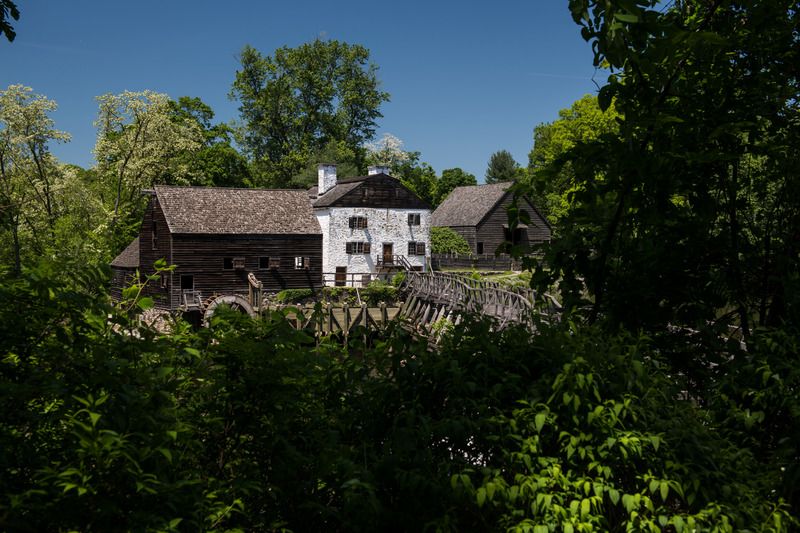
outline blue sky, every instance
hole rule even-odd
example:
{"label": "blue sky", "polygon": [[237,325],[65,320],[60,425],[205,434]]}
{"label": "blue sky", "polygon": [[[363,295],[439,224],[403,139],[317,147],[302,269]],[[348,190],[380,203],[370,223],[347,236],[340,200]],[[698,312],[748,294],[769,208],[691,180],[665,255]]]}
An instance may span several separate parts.
{"label": "blue sky", "polygon": [[0,39],[0,89],[19,82],[56,101],[60,109],[53,115],[58,128],[74,136],[70,143],[53,147],[53,153],[63,161],[89,167],[93,162],[91,151],[95,141],[96,95],[148,89],[169,94],[173,98],[186,95],[199,97],[213,108],[220,122],[238,118],[237,104],[227,98],[238,65],[237,54],[248,43],[268,55],[279,46],[293,46],[320,37],[361,44],[369,48],[384,90],[391,94],[391,101],[383,106],[378,133],[388,132],[404,140],[406,150],[415,150],[440,173],[444,168],[461,167],[482,179],[491,153],[507,148],[521,164],[526,164],[535,124],[555,120],[557,112],[585,94],[596,92],[593,76],[601,85],[605,76],[593,69],[591,51],[571,19],[566,1],[544,0],[480,2],[427,1],[377,2],[170,1],[17,1],[22,16],[15,26],[17,37],[13,44]]}

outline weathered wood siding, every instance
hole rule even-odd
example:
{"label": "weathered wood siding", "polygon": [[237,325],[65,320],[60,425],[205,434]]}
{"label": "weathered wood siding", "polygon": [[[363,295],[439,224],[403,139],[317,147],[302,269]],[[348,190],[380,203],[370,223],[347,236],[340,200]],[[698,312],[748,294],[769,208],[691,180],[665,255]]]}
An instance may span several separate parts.
{"label": "weathered wood siding", "polygon": [[122,290],[132,285],[135,280],[136,269],[112,266],[112,276],[110,290],[110,295],[114,301],[119,302],[122,298]]}
{"label": "weathered wood siding", "polygon": [[456,226],[450,228],[453,230],[464,238],[467,242],[471,249],[473,254],[477,253],[476,250],[476,228],[473,226]]}
{"label": "weathered wood siding", "polygon": [[331,204],[331,206],[342,207],[398,208],[421,209],[431,209],[429,205],[418,197],[395,179],[387,176],[372,176],[359,186]]}
{"label": "weathered wood siding", "polygon": [[[507,207],[512,204],[513,196],[509,191],[503,197],[487,215],[476,228],[475,244],[470,243],[474,253],[478,253],[477,242],[483,242],[483,253],[493,254],[505,241],[504,226],[508,225]],[[519,199],[518,204],[519,208],[527,211],[532,221],[522,232],[522,238],[516,244],[525,246],[550,240],[551,231],[547,224],[538,214],[535,208],[526,199]]]}
{"label": "weathered wood siding", "polygon": [[[194,276],[194,288],[205,298],[215,293],[222,294],[248,291],[247,273],[252,272],[263,285],[264,290],[276,291],[288,288],[320,287],[322,280],[322,235],[172,235],[172,261],[177,267],[172,276],[171,305],[176,309],[181,303],[180,275],[190,275]],[[280,267],[276,269],[259,269],[259,257],[280,258]],[[245,258],[245,269],[224,269],[224,258]],[[295,257],[310,257],[310,269],[295,269]]]}
{"label": "weathered wood siding", "polygon": [[[171,253],[171,235],[163,212],[156,197],[152,196],[144,215],[140,233],[140,272],[144,277],[155,273],[154,263],[161,258],[165,259],[168,264],[172,264]],[[157,308],[166,309],[170,308],[168,294],[174,280],[174,276],[167,274],[163,284],[160,279],[149,281],[143,293],[148,296],[152,297]],[[156,229],[156,243],[153,247],[153,229],[155,223]]]}

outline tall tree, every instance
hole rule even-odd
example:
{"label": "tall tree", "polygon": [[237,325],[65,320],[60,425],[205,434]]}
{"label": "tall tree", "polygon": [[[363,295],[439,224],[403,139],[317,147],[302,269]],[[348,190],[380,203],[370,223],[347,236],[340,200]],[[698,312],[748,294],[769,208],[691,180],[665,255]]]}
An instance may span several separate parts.
{"label": "tall tree", "polygon": [[380,107],[390,96],[379,89],[376,66],[369,62],[369,52],[366,48],[337,41],[316,40],[294,48],[282,47],[266,58],[249,45],[244,48],[239,57],[241,67],[236,76],[230,96],[239,101],[242,124],[239,140],[260,173],[262,182],[274,186],[284,186],[307,165],[310,157],[327,146],[330,141],[342,142],[358,156],[358,167],[363,166],[364,151],[363,144],[374,136],[377,118],[381,117]]}
{"label": "tall tree", "polygon": [[202,147],[198,149],[191,148],[178,157],[187,169],[186,179],[193,185],[241,187],[250,184],[250,171],[247,159],[232,146],[233,129],[226,123],[212,124],[215,112],[199,98],[184,96],[175,101],[170,101],[170,105],[176,124],[187,120],[196,122],[201,131],[204,142]]}
{"label": "tall tree", "polygon": [[[570,162],[566,160],[557,165],[552,165],[578,143],[588,143],[597,140],[601,135],[614,134],[618,131],[618,120],[620,116],[611,104],[607,110],[600,110],[596,96],[585,95],[570,107],[559,111],[559,117],[556,121],[537,125],[534,130],[534,144],[529,156],[529,169],[532,176],[536,176],[537,196],[541,200],[537,205],[553,224],[569,209],[569,197],[571,189],[575,186],[574,175]],[[558,169],[552,173],[545,170],[551,166]]]}
{"label": "tall tree", "polygon": [[14,272],[20,273],[23,248],[41,256],[53,238],[55,225],[61,210],[57,197],[62,177],[61,166],[49,152],[49,143],[69,141],[70,135],[55,129],[53,120],[49,116],[57,107],[55,102],[41,95],[34,94],[31,88],[20,85],[13,85],[0,92],[0,206],[0,222],[3,232],[3,255],[13,263]]}
{"label": "tall tree", "polygon": [[454,168],[443,170],[440,178],[437,184],[436,193],[436,205],[442,202],[456,187],[463,186],[477,185],[476,177],[460,168]]}
{"label": "tall tree", "polygon": [[[98,128],[98,136],[94,151],[97,162],[97,171],[108,185],[106,200],[110,205],[111,217],[110,226],[113,230],[123,214],[133,222],[138,220],[140,212],[132,207],[139,204],[141,190],[157,183],[190,184],[190,170],[186,155],[195,153],[201,149],[205,140],[201,129],[196,120],[180,120],[176,118],[171,101],[167,95],[150,91],[136,92],[127,91],[117,95],[106,94],[97,98],[99,105],[99,117],[95,123]],[[130,230],[125,230],[119,245],[125,244]]]}
{"label": "tall tree", "polygon": [[561,289],[568,302],[581,306],[585,283],[591,297],[592,317],[631,327],[663,332],[667,324],[739,326],[747,337],[754,324],[778,324],[798,319],[797,266],[800,262],[800,177],[794,156],[800,149],[800,92],[796,66],[800,61],[796,35],[800,17],[795,1],[755,2],[685,0],[655,9],[657,2],[612,0],[570,3],[572,15],[595,50],[595,66],[607,66],[612,72],[598,96],[600,109],[608,109],[613,99],[620,115],[619,133],[576,144],[569,156],[578,187],[560,227],[564,237],[555,242],[550,255],[553,275],[562,279]]}
{"label": "tall tree", "polygon": [[485,182],[489,184],[516,180],[520,175],[519,171],[520,167],[508,150],[502,150],[493,153],[489,161],[485,176]]}

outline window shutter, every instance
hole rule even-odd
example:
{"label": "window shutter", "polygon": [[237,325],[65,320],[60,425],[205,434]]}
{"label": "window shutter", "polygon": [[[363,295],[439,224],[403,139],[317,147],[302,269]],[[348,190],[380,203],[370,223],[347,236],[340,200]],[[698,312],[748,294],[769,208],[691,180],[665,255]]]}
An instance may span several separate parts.
{"label": "window shutter", "polygon": [[367,223],[368,219],[365,217],[363,217],[362,220],[362,228],[366,229],[368,225]]}
{"label": "window shutter", "polygon": [[352,243],[350,242],[346,242],[346,254],[352,254]]}
{"label": "window shutter", "polygon": [[349,220],[349,228],[353,229],[355,225],[355,217],[350,217]]}
{"label": "window shutter", "polygon": [[409,242],[408,245],[408,250],[407,255],[412,256],[410,255],[415,255],[416,249],[415,243],[413,242]]}
{"label": "window shutter", "polygon": [[418,242],[417,245],[417,255],[425,256],[425,243],[423,242]]}
{"label": "window shutter", "polygon": [[310,257],[303,257],[303,266],[307,271],[310,267]]}
{"label": "window shutter", "polygon": [[371,250],[371,243],[369,242],[365,242],[363,247],[365,255],[366,254],[370,254]]}

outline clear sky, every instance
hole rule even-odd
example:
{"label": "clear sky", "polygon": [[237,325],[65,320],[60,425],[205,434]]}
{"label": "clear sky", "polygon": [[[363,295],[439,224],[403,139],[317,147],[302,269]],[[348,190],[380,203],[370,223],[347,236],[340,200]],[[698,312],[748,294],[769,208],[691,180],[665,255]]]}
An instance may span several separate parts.
{"label": "clear sky", "polygon": [[0,39],[0,89],[19,82],[56,101],[60,107],[54,115],[57,128],[72,134],[72,142],[52,148],[61,161],[87,166],[93,164],[92,149],[95,141],[96,95],[151,89],[177,98],[184,95],[199,97],[214,109],[217,121],[228,121],[238,118],[237,104],[227,98],[238,65],[237,54],[248,43],[267,55],[280,46],[295,46],[318,37],[365,45],[370,51],[384,89],[391,94],[391,101],[383,106],[377,134],[390,133],[405,141],[405,149],[419,151],[438,173],[447,168],[460,167],[482,179],[491,153],[506,148],[525,166],[535,124],[554,120],[559,112],[584,94],[596,92],[593,76],[601,85],[605,76],[593,69],[591,51],[570,16],[566,0],[488,1],[408,1],[391,3],[355,1],[208,1],[16,0],[21,14],[14,43]]}

